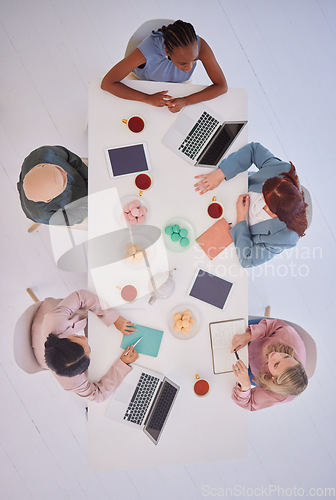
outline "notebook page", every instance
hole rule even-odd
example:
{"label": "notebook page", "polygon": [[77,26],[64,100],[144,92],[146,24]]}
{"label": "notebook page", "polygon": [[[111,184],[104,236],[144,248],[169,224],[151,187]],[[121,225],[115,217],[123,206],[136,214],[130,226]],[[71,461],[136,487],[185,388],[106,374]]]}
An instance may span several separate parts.
{"label": "notebook page", "polygon": [[[210,324],[210,332],[211,336],[214,371],[216,373],[228,372],[232,371],[232,366],[236,361],[236,357],[234,353],[231,353],[232,339],[234,335],[244,333],[246,329],[245,322],[242,318],[238,320],[236,320],[214,323]],[[238,354],[241,360],[248,366],[248,349],[246,345],[244,348],[239,350]]]}

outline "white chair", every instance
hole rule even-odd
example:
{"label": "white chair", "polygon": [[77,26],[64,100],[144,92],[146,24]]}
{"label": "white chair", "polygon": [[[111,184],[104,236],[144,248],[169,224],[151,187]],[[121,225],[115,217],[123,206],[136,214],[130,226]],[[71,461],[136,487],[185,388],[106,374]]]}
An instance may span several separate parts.
{"label": "white chair", "polygon": [[305,201],[306,202],[308,206],[306,210],[307,219],[308,225],[308,229],[310,225],[311,225],[313,212],[312,201],[310,193],[307,188],[302,185],[301,186],[302,190],[303,190]]}
{"label": "white chair", "polygon": [[[306,359],[305,370],[307,374],[308,378],[311,378],[315,372],[317,360],[317,353],[316,344],[313,338],[300,326],[292,322],[285,320],[284,321],[289,325],[294,328],[301,338],[305,346],[306,352]],[[267,319],[276,319],[274,318],[269,318],[266,313],[264,317],[253,316],[249,316],[249,320],[262,319],[266,318]],[[267,312],[270,313],[270,305],[266,309],[265,313]]]}
{"label": "white chair", "polygon": [[166,26],[175,22],[175,20],[167,19],[151,19],[140,25],[130,38],[126,48],[124,57],[126,57],[137,48],[137,46],[153,31],[151,30],[156,30],[161,27],[165,25]]}
{"label": "white chair", "polygon": [[26,310],[20,317],[16,324],[14,332],[13,346],[14,358],[18,366],[24,371],[29,374],[31,374],[45,370],[38,364],[33,351],[31,341],[31,327],[33,319],[37,311],[41,304],[31,290],[27,288],[27,291],[34,301],[35,303]]}

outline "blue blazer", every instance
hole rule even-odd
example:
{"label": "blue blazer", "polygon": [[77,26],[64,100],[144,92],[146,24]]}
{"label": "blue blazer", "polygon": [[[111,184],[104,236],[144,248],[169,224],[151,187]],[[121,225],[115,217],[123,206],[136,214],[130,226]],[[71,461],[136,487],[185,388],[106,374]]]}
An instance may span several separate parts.
{"label": "blue blazer", "polygon": [[[253,267],[262,264],[271,259],[277,254],[281,253],[284,249],[291,248],[297,245],[299,238],[297,233],[287,228],[286,224],[277,218],[255,224],[249,227],[246,221],[242,221],[235,225],[231,230],[238,257],[243,267]],[[221,162],[219,166],[225,175],[226,181],[234,177],[239,173],[245,171],[253,164],[258,168],[258,172],[250,172],[248,180],[249,191],[262,193],[262,186],[267,179],[277,176],[284,172],[289,172],[291,168],[290,164],[277,158],[269,151],[265,147],[258,143],[249,143],[238,151],[232,154]]]}

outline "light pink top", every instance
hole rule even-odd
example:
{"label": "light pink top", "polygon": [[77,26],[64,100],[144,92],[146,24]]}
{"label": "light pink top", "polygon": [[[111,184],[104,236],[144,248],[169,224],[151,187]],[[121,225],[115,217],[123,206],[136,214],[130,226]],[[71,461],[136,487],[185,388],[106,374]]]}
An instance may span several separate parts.
{"label": "light pink top", "polygon": [[[255,376],[259,373],[269,372],[268,367],[268,361],[266,355],[267,346],[280,344],[288,346],[294,349],[294,357],[304,365],[306,361],[306,352],[304,344],[301,338],[294,328],[290,326],[282,320],[274,319],[272,320],[264,319],[258,324],[254,325],[250,325],[252,335],[251,342],[248,347],[249,358],[249,362],[252,372]],[[251,411],[254,411],[269,407],[280,403],[292,401],[295,397],[275,393],[260,387],[255,387],[247,391],[241,391],[237,383],[232,391],[232,399],[241,407]]]}
{"label": "light pink top", "polygon": [[[64,299],[46,298],[42,303],[34,317],[32,325],[32,344],[35,356],[38,362],[42,368],[48,369],[44,357],[45,350],[44,345],[47,338],[50,333],[54,333],[61,338],[65,338],[72,334],[80,334],[87,324],[87,317],[88,311],[93,311],[108,327],[119,318],[119,312],[111,308],[103,310],[97,296],[88,291],[80,290],[73,293]],[[98,382],[90,382],[88,379],[88,371],[73,377],[62,377],[53,372],[52,373],[65,390],[74,392],[80,396],[98,402],[102,402],[112,394],[132,368],[118,359]]]}

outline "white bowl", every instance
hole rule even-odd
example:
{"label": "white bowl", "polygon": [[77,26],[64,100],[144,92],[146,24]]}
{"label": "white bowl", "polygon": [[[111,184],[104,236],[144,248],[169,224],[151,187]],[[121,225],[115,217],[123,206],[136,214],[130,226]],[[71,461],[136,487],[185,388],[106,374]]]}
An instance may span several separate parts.
{"label": "white bowl", "polygon": [[[173,308],[170,312],[168,316],[168,327],[171,334],[177,338],[181,340],[187,340],[193,338],[198,332],[200,328],[201,324],[201,320],[199,315],[197,311],[194,307],[190,305],[183,304]],[[191,316],[195,320],[194,324],[189,332],[185,334],[179,331],[174,330],[174,323],[175,325],[174,314],[178,313],[182,314],[186,310],[190,310]]]}
{"label": "white bowl", "polygon": [[[177,217],[173,217],[166,222],[162,228],[162,232],[166,248],[172,251],[177,252],[182,252],[187,250],[194,244],[195,240],[195,232],[191,224],[186,220],[182,218]],[[184,247],[180,245],[179,241],[175,242],[172,241],[170,235],[165,234],[165,228],[168,226],[172,226],[175,224],[179,225],[181,229],[187,229],[188,233],[189,245]]]}

